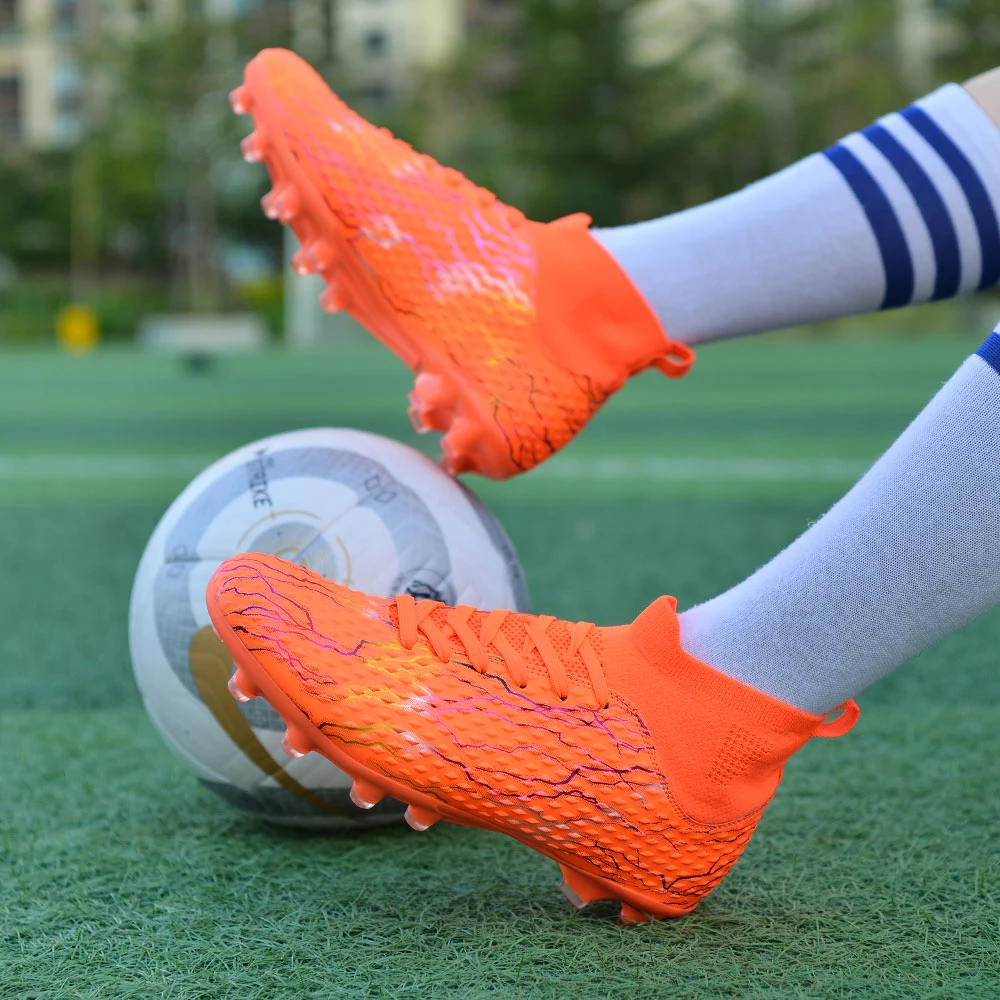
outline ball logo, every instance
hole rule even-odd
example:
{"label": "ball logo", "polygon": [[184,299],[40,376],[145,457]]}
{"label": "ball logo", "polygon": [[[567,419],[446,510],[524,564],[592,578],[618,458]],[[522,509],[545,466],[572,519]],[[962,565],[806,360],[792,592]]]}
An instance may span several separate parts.
{"label": "ball logo", "polygon": [[234,663],[228,650],[209,625],[195,633],[190,646],[190,670],[202,699],[216,720],[233,742],[247,758],[282,787],[319,810],[337,816],[356,818],[353,810],[338,807],[322,799],[294,779],[272,756],[256,735],[228,690],[228,681],[234,670]]}
{"label": "ball logo", "polygon": [[273,503],[268,490],[267,461],[265,460],[266,450],[262,448],[256,453],[256,457],[253,461],[246,463],[249,475],[248,486],[252,500],[253,508],[259,508],[264,507],[273,508]]}

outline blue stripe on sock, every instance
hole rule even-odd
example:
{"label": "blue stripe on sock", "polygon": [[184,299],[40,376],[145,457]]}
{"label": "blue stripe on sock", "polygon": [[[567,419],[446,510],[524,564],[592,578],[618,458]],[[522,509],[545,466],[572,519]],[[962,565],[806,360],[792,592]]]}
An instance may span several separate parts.
{"label": "blue stripe on sock", "polygon": [[858,200],[871,226],[881,254],[885,272],[886,288],[880,309],[888,309],[903,306],[911,302],[914,286],[914,271],[912,259],[902,228],[888,199],[875,179],[856,156],[842,144],[837,144],[825,150],[824,154],[843,176]]}
{"label": "blue stripe on sock", "polygon": [[1000,375],[1000,336],[994,331],[975,353],[988,364]]}
{"label": "blue stripe on sock", "polygon": [[922,108],[911,106],[899,112],[922,137],[931,145],[954,174],[966,197],[978,232],[982,254],[982,268],[979,289],[991,287],[1000,282],[1000,228],[994,207],[986,188],[974,167],[962,151],[934,120]]}
{"label": "blue stripe on sock", "polygon": [[932,300],[955,296],[958,290],[961,276],[961,267],[958,237],[945,203],[928,175],[905,147],[883,126],[875,124],[864,130],[862,134],[889,160],[912,194],[929,231],[936,262],[936,275]]}

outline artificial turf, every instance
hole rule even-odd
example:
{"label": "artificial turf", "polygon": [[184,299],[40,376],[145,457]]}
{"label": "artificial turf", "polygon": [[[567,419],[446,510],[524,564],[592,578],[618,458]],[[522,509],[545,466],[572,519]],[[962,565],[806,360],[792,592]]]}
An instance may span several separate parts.
{"label": "artificial turf", "polygon": [[[506,838],[441,824],[421,837],[404,828],[368,834],[312,835],[260,826],[202,789],[167,751],[146,719],[131,680],[126,641],[127,598],[140,551],[164,507],[203,463],[259,435],[319,424],[355,426],[415,442],[403,411],[408,374],[374,344],[351,341],[317,355],[280,352],[226,359],[199,375],[172,360],[120,350],[75,359],[36,352],[0,356],[0,998],[575,997],[1000,997],[1000,765],[997,758],[1000,616],[989,615],[920,656],[861,697],[863,715],[854,733],[838,742],[816,741],[797,756],[744,858],[723,885],[686,919],[626,930],[616,927],[613,907],[576,915],[559,893],[554,864]],[[508,484],[472,483],[504,522],[521,553],[536,610],[610,623],[625,620],[663,590],[689,605],[739,580],[813,521],[890,441],[977,342],[961,337],[941,342],[760,340],[705,349],[692,377],[679,384],[644,376],[615,398],[577,443],[533,475]]]}

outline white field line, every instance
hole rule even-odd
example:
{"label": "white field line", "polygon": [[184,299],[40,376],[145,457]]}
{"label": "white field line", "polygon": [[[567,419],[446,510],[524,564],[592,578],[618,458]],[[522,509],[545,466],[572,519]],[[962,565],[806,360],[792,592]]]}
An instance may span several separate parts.
{"label": "white field line", "polygon": [[558,459],[539,468],[538,475],[545,474],[549,478],[577,481],[598,480],[606,481],[627,480],[664,482],[791,481],[812,482],[851,481],[860,477],[871,464],[865,461],[837,459],[700,458],[624,457]]}
{"label": "white field line", "polygon": [[[843,482],[857,480],[870,464],[861,460],[827,459],[709,458],[623,457],[559,458],[540,467],[534,475],[541,479],[584,483],[596,481],[667,482]],[[0,482],[28,482],[69,480],[120,481],[137,481],[153,479],[190,479],[219,456],[197,455],[39,455],[29,456],[0,454]]]}
{"label": "white field line", "polygon": [[178,455],[162,456],[124,455],[77,455],[40,455],[28,456],[0,455],[0,482],[79,480],[115,481],[163,478],[191,478],[213,461],[216,456]]}

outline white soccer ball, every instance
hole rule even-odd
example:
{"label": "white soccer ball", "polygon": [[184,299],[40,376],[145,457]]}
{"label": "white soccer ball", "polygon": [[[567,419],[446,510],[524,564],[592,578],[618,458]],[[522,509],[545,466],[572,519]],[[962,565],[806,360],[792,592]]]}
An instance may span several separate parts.
{"label": "white soccer ball", "polygon": [[347,829],[377,825],[401,818],[405,806],[387,799],[366,813],[349,802],[350,778],[317,753],[291,760],[280,747],[285,724],[261,698],[239,705],[226,690],[234,666],[228,651],[212,630],[205,600],[206,584],[221,561],[244,550],[268,553],[292,560],[346,586],[383,597],[401,593],[487,608],[527,609],[526,587],[514,547],[497,521],[475,495],[414,449],[372,434],[342,429],[311,429],[268,437],[235,451],[201,473],[170,506],[153,533],[140,562],[130,601],[129,639],[134,674],[147,711],[168,744],[208,787],[232,804],[264,819],[289,825]]}

